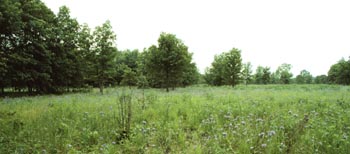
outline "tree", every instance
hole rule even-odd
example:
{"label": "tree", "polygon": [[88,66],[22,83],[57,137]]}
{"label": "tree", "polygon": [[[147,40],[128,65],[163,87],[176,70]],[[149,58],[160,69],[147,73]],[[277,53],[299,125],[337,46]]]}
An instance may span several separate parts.
{"label": "tree", "polygon": [[123,51],[119,52],[119,51],[117,52],[116,63],[116,71],[114,77],[114,78],[117,82],[117,84],[120,84],[123,79],[123,78],[125,71],[125,67],[128,67],[132,71],[136,73],[138,69],[138,66],[139,52],[137,49],[132,51],[128,49],[128,50]]}
{"label": "tree", "polygon": [[206,69],[205,73],[205,77],[204,77],[207,83],[207,84],[211,85],[220,86],[225,84],[224,78],[224,74],[225,60],[224,54],[219,54],[221,55],[215,55],[214,60],[211,65],[211,67]]}
{"label": "tree", "polygon": [[268,67],[264,67],[262,71],[263,71],[263,73],[262,80],[263,84],[269,84],[270,83],[270,79],[271,75],[270,68]]}
{"label": "tree", "polygon": [[137,77],[136,72],[132,70],[132,69],[125,65],[123,66],[125,66],[123,76],[123,78],[121,82],[121,85],[130,86],[135,86],[137,83]]}
{"label": "tree", "polygon": [[296,83],[301,84],[311,84],[312,82],[312,78],[313,78],[311,74],[311,73],[306,70],[302,70],[299,75],[297,75],[296,79]]}
{"label": "tree", "polygon": [[276,74],[280,75],[279,78],[279,83],[285,84],[289,84],[291,81],[292,76],[293,78],[293,74],[290,72],[292,67],[290,64],[283,63],[285,64],[280,65],[276,71]]}
{"label": "tree", "polygon": [[245,85],[246,85],[252,82],[253,78],[252,71],[252,66],[250,62],[246,62],[248,63],[243,64],[242,78],[243,78]]}
{"label": "tree", "polygon": [[349,85],[350,83],[350,57],[348,61],[347,61],[343,58],[335,64],[331,66],[330,70],[328,72],[328,78],[330,83],[338,84]]}
{"label": "tree", "polygon": [[115,44],[116,36],[112,30],[112,27],[109,21],[107,21],[101,26],[97,26],[93,34],[94,38],[94,57],[95,61],[94,69],[96,77],[96,81],[99,87],[101,95],[102,93],[103,95],[103,90],[105,85],[112,77],[114,70],[114,62],[117,50],[115,46]]}
{"label": "tree", "polygon": [[189,65],[185,67],[182,83],[181,82],[182,86],[188,86],[193,84],[197,84],[199,81],[200,74],[197,68],[195,63],[190,63]]}
{"label": "tree", "polygon": [[279,84],[280,82],[280,76],[279,72],[276,71],[276,72],[271,73],[270,82],[270,83],[275,84]]}
{"label": "tree", "polygon": [[270,83],[270,79],[271,75],[270,68],[268,67],[258,66],[256,70],[256,72],[254,76],[255,78],[255,83],[258,84],[266,84]]}
{"label": "tree", "polygon": [[79,29],[80,27],[76,19],[71,19],[70,14],[69,7],[63,6],[59,8],[59,11],[56,18],[56,24],[54,28],[55,34],[53,41],[54,45],[52,49],[53,54],[52,69],[52,74],[53,84],[56,88],[56,91],[62,91],[62,87],[68,91],[69,91],[69,87],[82,87],[83,83],[83,64],[84,59],[80,56],[82,55],[78,49],[79,33]]}
{"label": "tree", "polygon": [[318,75],[320,76],[316,76],[314,80],[315,82],[315,84],[327,84],[328,83],[328,79],[327,75]]}
{"label": "tree", "polygon": [[87,24],[82,24],[84,25],[80,25],[77,38],[77,52],[79,53],[77,58],[78,58],[80,62],[80,66],[83,76],[83,80],[82,82],[86,85],[88,84],[93,85],[94,83],[94,66],[95,56],[96,56],[92,48],[93,42],[93,36],[90,29]]}
{"label": "tree", "polygon": [[211,67],[207,69],[205,75],[205,79],[207,82],[209,84],[218,86],[223,85],[230,85],[233,87],[239,83],[241,79],[242,62],[241,55],[241,51],[238,49],[234,48],[229,51],[230,52],[225,52],[219,55],[215,55],[214,60],[211,65]]}
{"label": "tree", "polygon": [[158,47],[154,45],[151,46],[146,53],[145,58],[147,59],[145,65],[148,72],[149,76],[153,81],[150,83],[157,83],[161,85],[161,87],[165,87],[168,93],[170,87],[174,88],[183,81],[184,71],[191,61],[192,59],[191,55],[188,51],[188,47],[184,45],[184,43],[174,35],[166,33],[161,33],[161,34],[158,40]]}
{"label": "tree", "polygon": [[225,53],[225,66],[227,67],[224,67],[224,78],[227,84],[231,85],[233,87],[239,83],[241,79],[242,61],[241,55],[241,51],[239,49],[233,48],[227,53]]}
{"label": "tree", "polygon": [[0,3],[0,59],[0,93],[4,93],[4,89],[6,86],[10,86],[11,81],[10,74],[9,74],[11,66],[9,66],[9,62],[12,58],[12,54],[15,53],[16,48],[19,37],[18,37],[20,32],[23,25],[23,23],[21,19],[22,10],[21,9],[21,5],[18,1],[8,0],[1,0]]}
{"label": "tree", "polygon": [[12,81],[11,85],[20,89],[27,87],[29,92],[35,91],[39,93],[45,93],[52,92],[52,80],[51,76],[52,72],[51,64],[52,60],[52,53],[47,46],[51,46],[50,38],[54,36],[52,29],[54,25],[55,16],[51,10],[45,6],[45,4],[40,1],[34,0],[29,0],[25,1],[20,1],[20,7],[22,11],[21,16],[21,22],[24,23],[21,27],[20,33],[15,36],[18,38],[16,44],[19,44],[11,55],[10,65],[11,67],[10,77]]}

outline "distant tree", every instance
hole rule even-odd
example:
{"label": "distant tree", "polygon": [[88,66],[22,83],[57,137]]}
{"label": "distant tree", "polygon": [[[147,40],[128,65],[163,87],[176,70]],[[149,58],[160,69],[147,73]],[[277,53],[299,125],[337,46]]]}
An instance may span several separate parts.
{"label": "distant tree", "polygon": [[250,62],[246,62],[248,63],[243,64],[242,79],[243,77],[244,84],[246,84],[246,85],[252,82],[253,78],[252,71],[252,66]]}
{"label": "distant tree", "polygon": [[223,55],[225,55],[224,64],[225,64],[224,71],[224,78],[227,84],[232,86],[233,87],[239,83],[241,79],[242,63],[241,52],[239,49],[233,48],[228,52]]}
{"label": "distant tree", "polygon": [[258,66],[256,69],[254,76],[255,85],[256,84],[263,84],[263,76],[264,72],[263,74],[264,67],[262,66]]}
{"label": "distant tree", "polygon": [[214,60],[211,65],[211,67],[207,68],[205,72],[205,77],[204,77],[207,84],[211,85],[220,86],[225,84],[224,75],[225,59],[225,55],[223,54],[219,54],[221,55],[215,55]]}
{"label": "distant tree", "polygon": [[195,63],[189,63],[187,67],[185,68],[182,82],[182,86],[187,86],[191,85],[196,84],[199,82],[200,74],[197,68]]}
{"label": "distant tree", "polygon": [[138,67],[139,51],[137,50],[132,50],[132,51],[128,49],[128,50],[123,51],[119,51],[117,52],[116,61],[116,71],[114,77],[118,84],[120,84],[123,79],[124,72],[125,67],[126,67],[130,68],[133,72],[137,72]]}
{"label": "distant tree", "polygon": [[280,76],[279,72],[276,71],[276,72],[271,73],[270,82],[270,83],[275,84],[279,84],[280,82]]}
{"label": "distant tree", "polygon": [[117,50],[115,46],[115,44],[116,36],[112,30],[112,27],[109,21],[107,21],[101,26],[97,26],[93,34],[94,38],[94,47],[95,65],[96,81],[98,84],[100,89],[100,93],[103,94],[103,90],[106,83],[111,79],[113,74],[114,74],[115,58]]}
{"label": "distant tree", "polygon": [[179,39],[175,35],[166,33],[161,33],[161,34],[158,40],[158,47],[153,45],[149,48],[146,54],[145,58],[147,59],[145,63],[145,67],[148,72],[149,76],[153,81],[155,83],[161,84],[161,88],[162,87],[166,88],[167,93],[169,90],[169,88],[173,88],[173,89],[183,81],[184,73],[185,69],[190,64],[192,59],[191,55],[188,51],[188,47]]}
{"label": "distant tree", "polygon": [[77,38],[77,44],[78,50],[77,48],[78,54],[79,52],[78,57],[77,57],[80,62],[80,67],[82,71],[83,77],[83,82],[84,84],[88,84],[93,86],[94,82],[95,70],[94,72],[95,58],[95,54],[92,48],[93,42],[93,36],[91,30],[86,23],[82,25],[80,25]]}
{"label": "distant tree", "polygon": [[271,75],[270,68],[268,67],[258,66],[256,70],[256,72],[254,76],[255,82],[257,84],[268,84],[270,83]]}
{"label": "distant tree", "polygon": [[271,74],[270,69],[269,67],[264,67],[262,71],[263,71],[263,73],[262,80],[263,84],[269,84],[270,82],[270,78]]}
{"label": "distant tree", "polygon": [[327,84],[328,82],[328,77],[325,75],[318,75],[320,76],[316,76],[314,80],[315,84]]}
{"label": "distant tree", "polygon": [[125,65],[123,66],[125,66],[124,69],[123,78],[121,82],[121,85],[128,86],[136,86],[137,84],[137,77],[136,72],[132,70],[132,69]]}
{"label": "distant tree", "polygon": [[312,78],[313,78],[311,74],[311,73],[306,70],[302,70],[299,75],[297,75],[296,79],[296,83],[301,84],[311,84],[312,82]]}
{"label": "distant tree", "polygon": [[328,79],[330,83],[338,84],[349,85],[350,83],[350,57],[348,61],[347,61],[343,58],[335,64],[331,66],[330,70],[328,72]]}
{"label": "distant tree", "polygon": [[285,64],[280,65],[278,68],[277,67],[276,74],[280,75],[279,82],[279,83],[284,84],[289,84],[291,82],[293,75],[291,72],[291,70],[292,66],[289,64],[283,63]]}
{"label": "distant tree", "polygon": [[236,85],[240,82],[241,78],[242,65],[241,52],[239,49],[234,48],[229,51],[230,52],[225,52],[219,55],[215,55],[214,60],[211,65],[211,67],[206,69],[205,75],[205,79],[208,84],[213,85],[219,86],[222,85],[230,85],[234,87]]}

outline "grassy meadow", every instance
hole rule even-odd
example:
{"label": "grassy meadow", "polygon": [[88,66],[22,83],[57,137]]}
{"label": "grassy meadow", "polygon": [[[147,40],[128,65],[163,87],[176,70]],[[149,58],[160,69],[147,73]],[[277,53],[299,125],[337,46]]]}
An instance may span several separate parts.
{"label": "grassy meadow", "polygon": [[179,88],[174,91],[167,93],[162,89],[145,89],[113,88],[107,89],[104,95],[100,95],[97,90],[89,93],[81,93],[14,98],[0,98],[0,153],[187,153],[332,153],[343,154],[350,153],[350,86],[326,85],[240,85],[234,88],[224,87],[196,86],[185,88]]}

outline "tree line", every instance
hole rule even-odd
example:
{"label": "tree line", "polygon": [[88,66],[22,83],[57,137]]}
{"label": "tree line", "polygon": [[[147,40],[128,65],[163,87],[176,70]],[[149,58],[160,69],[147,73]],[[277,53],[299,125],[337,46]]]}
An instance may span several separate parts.
{"label": "tree line", "polygon": [[6,88],[18,92],[25,91],[31,93],[59,93],[77,90],[84,90],[90,87],[99,87],[101,94],[105,86],[125,85],[129,86],[152,87],[166,88],[168,90],[180,86],[186,86],[197,83],[200,75],[194,62],[192,62],[192,55],[185,44],[173,34],[163,33],[159,37],[157,45],[153,45],[142,52],[135,50],[130,50],[118,51],[116,44],[116,35],[112,29],[111,23],[107,21],[101,25],[91,30],[87,24],[79,24],[77,20],[71,17],[69,9],[65,6],[60,7],[59,12],[55,15],[41,0],[0,0],[0,85],[1,93],[4,93]]}
{"label": "tree line", "polygon": [[242,63],[241,51],[235,48],[214,57],[211,67],[207,68],[204,75],[201,75],[192,59],[192,53],[188,51],[188,47],[175,34],[161,33],[156,44],[146,48],[141,51],[128,49],[121,51],[117,49],[116,41],[117,37],[113,30],[109,20],[91,30],[87,24],[80,24],[76,19],[71,17],[69,8],[65,6],[60,7],[59,12],[55,15],[41,0],[0,0],[0,92],[4,93],[6,88],[16,92],[42,93],[60,93],[70,91],[78,91],[98,87],[102,94],[105,86],[115,86],[119,85],[144,87],[164,88],[168,91],[180,86],[184,87],[201,82],[216,86],[225,85],[234,86],[241,83],[248,84],[278,84],[301,83],[321,83],[350,84],[349,78],[350,60],[341,60],[330,68],[328,75],[312,77],[311,73],[304,69],[295,79],[290,71],[292,66],[288,64],[282,64],[275,72],[271,72],[269,67],[258,66],[254,75],[251,63]]}
{"label": "tree line", "polygon": [[292,84],[335,84],[350,85],[350,57],[347,61],[343,58],[336,63],[337,64],[332,65],[328,72],[328,75],[320,75],[313,77],[311,73],[306,70],[302,70],[294,79],[291,71],[292,65],[285,63],[280,65],[275,72],[272,72],[268,66],[258,66],[253,75],[252,65],[250,62],[242,63],[241,52],[238,48],[234,48],[227,52],[224,52],[218,55],[215,55],[214,60],[211,65],[205,70],[204,79],[207,84],[217,86],[225,85],[229,85],[234,86],[241,83],[246,84]]}

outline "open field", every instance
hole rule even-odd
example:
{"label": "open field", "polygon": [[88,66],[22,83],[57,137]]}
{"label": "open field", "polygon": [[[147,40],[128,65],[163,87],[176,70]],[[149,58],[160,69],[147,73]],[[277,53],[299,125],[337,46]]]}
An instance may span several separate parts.
{"label": "open field", "polygon": [[97,92],[60,95],[61,96],[52,95],[16,98],[1,98],[0,105],[0,153],[126,153],[338,153],[350,153],[350,86],[316,85],[251,85],[245,86],[241,85],[234,88],[230,87],[212,87],[200,86],[177,89],[168,93],[158,89],[146,89],[146,90],[122,88],[112,89],[107,89],[105,94],[101,95]]}

